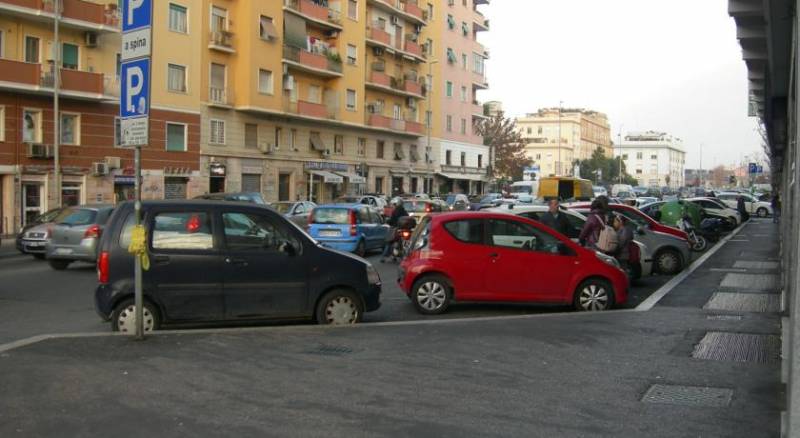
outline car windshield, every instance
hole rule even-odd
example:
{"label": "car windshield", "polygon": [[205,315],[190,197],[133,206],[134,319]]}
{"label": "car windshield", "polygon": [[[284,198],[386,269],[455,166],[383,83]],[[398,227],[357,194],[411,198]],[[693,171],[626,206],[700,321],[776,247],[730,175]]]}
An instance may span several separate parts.
{"label": "car windshield", "polygon": [[97,211],[89,209],[68,209],[56,218],[55,222],[60,225],[78,226],[83,225],[87,225],[93,223],[97,215]]}
{"label": "car windshield", "polygon": [[456,201],[456,196],[454,195],[448,195],[445,202],[449,205],[451,205],[455,203]]}
{"label": "car windshield", "polygon": [[349,209],[345,208],[316,208],[309,223],[320,224],[350,224],[350,218]]}
{"label": "car windshield", "polygon": [[514,193],[530,193],[531,191],[531,186],[526,185],[522,185],[520,186],[512,186],[511,188],[511,192]]}
{"label": "car windshield", "polygon": [[286,214],[290,212],[294,203],[288,202],[278,202],[270,204],[271,207],[281,214]]}
{"label": "car windshield", "polygon": [[425,202],[406,201],[403,204],[404,209],[409,213],[414,213],[429,212],[430,208],[429,204]]}

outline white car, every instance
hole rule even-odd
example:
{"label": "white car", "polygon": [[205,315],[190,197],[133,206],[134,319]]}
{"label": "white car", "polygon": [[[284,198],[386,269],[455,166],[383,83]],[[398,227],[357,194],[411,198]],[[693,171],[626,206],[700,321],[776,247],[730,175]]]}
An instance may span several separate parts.
{"label": "white car", "polygon": [[742,218],[740,213],[735,208],[731,208],[722,202],[713,198],[699,197],[694,198],[688,198],[687,201],[694,203],[706,210],[711,210],[715,213],[726,216],[737,226],[742,223]]}
{"label": "white car", "polygon": [[769,202],[761,201],[747,193],[726,192],[717,194],[717,197],[729,207],[736,210],[739,196],[744,197],[746,211],[750,214],[754,214],[759,217],[764,218],[772,215],[773,213],[771,205]]}

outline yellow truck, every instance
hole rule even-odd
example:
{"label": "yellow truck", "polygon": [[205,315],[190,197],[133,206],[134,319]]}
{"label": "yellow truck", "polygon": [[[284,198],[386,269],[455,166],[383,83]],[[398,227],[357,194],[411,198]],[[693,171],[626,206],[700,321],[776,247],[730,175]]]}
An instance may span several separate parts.
{"label": "yellow truck", "polygon": [[584,179],[572,177],[548,177],[540,179],[537,198],[545,200],[558,199],[566,202],[583,201],[589,201],[594,197],[592,185],[591,181]]}

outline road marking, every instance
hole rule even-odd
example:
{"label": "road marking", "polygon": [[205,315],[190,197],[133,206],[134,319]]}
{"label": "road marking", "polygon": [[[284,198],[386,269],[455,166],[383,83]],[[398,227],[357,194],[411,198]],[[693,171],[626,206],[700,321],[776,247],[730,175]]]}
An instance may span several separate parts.
{"label": "road marking", "polygon": [[749,271],[747,269],[739,268],[710,268],[710,271],[715,272],[730,272],[745,273]]}
{"label": "road marking", "polygon": [[741,225],[730,234],[721,240],[713,247],[701,257],[693,262],[689,267],[666,283],[652,294],[635,308],[636,311],[649,311],[664,297],[696,270],[721,248],[726,243],[738,234],[748,224],[746,223]]}

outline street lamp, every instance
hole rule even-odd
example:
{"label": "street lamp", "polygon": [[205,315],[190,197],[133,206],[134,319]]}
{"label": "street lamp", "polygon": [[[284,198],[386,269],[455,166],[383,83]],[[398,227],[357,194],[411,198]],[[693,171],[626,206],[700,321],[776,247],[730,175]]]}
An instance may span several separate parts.
{"label": "street lamp", "polygon": [[425,158],[426,156],[426,165],[428,172],[427,178],[428,182],[428,195],[432,194],[433,190],[433,179],[431,167],[432,162],[431,157],[431,134],[433,114],[431,107],[433,87],[432,84],[432,68],[433,64],[437,64],[439,60],[430,60],[428,63],[428,88],[426,96],[426,108],[427,142]]}

